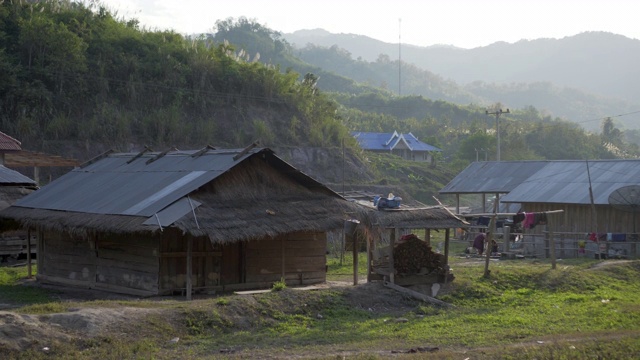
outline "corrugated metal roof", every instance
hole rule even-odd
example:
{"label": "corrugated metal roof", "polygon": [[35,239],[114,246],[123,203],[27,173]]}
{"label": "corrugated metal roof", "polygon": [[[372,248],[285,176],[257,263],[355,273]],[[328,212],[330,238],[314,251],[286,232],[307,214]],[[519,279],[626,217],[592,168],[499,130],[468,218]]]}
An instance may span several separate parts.
{"label": "corrugated metal roof", "polygon": [[[439,192],[443,194],[506,193],[501,198],[501,202],[518,203],[557,203],[590,204],[589,181],[587,173],[587,162],[583,160],[561,160],[559,161],[514,161],[492,162],[474,162],[459,174]],[[608,204],[608,198],[611,193],[620,187],[640,184],[640,160],[592,160],[588,161],[595,204]]]}
{"label": "corrugated metal roof", "polygon": [[187,214],[196,211],[194,210],[202,204],[188,197],[184,197],[157,213],[144,222],[143,225],[166,227],[170,225]]}
{"label": "corrugated metal roof", "polygon": [[18,184],[25,185],[31,185],[35,186],[37,182],[23,175],[16,171],[12,170],[0,165],[0,184],[9,184],[14,185]]}
{"label": "corrugated metal roof", "polygon": [[475,162],[471,164],[439,191],[440,194],[462,194],[485,193],[508,193],[546,165],[549,161],[504,161],[498,162],[495,161],[491,162]]}
{"label": "corrugated metal roof", "polygon": [[399,142],[404,142],[407,146],[407,147],[413,151],[443,151],[436,147],[420,141],[411,133],[401,134],[396,132],[392,133],[360,132],[352,132],[352,136],[354,136],[360,145],[360,147],[366,150],[391,150],[397,146]]}
{"label": "corrugated metal roof", "polygon": [[[16,206],[32,208],[102,214],[152,216],[169,205],[224,173],[250,156],[263,152],[273,153],[269,149],[257,148],[241,153],[242,149],[210,150],[198,156],[190,156],[198,151],[175,151],[159,157],[159,153],[146,153],[136,158],[137,153],[128,153],[112,154],[83,168],[77,168],[39,190],[16,202]],[[243,154],[236,161],[233,157]]]}
{"label": "corrugated metal roof", "polygon": [[[505,202],[590,204],[589,185],[589,179],[586,161],[578,160],[574,161],[551,161],[516,187],[508,194],[501,198]],[[608,204],[608,198],[611,193],[620,187],[640,184],[640,160],[589,160],[588,165],[595,204]]]}

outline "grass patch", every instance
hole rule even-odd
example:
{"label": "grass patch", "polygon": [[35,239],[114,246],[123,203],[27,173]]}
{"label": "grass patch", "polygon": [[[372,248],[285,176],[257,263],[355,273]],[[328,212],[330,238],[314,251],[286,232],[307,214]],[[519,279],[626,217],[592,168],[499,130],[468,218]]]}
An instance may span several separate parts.
{"label": "grass patch", "polygon": [[[15,305],[20,305],[39,304],[48,302],[52,300],[51,292],[35,287],[22,284],[21,282],[28,278],[28,273],[26,265],[21,267],[0,267],[0,302]],[[33,273],[36,274],[36,267],[33,265]]]}
{"label": "grass patch", "polygon": [[[532,359],[637,358],[640,353],[640,306],[636,300],[640,289],[640,261],[620,262],[606,267],[598,260],[561,261],[554,271],[547,261],[528,260],[491,262],[491,277],[483,278],[484,262],[452,258],[451,265],[456,277],[437,298],[453,304],[454,308],[444,308],[405,298],[403,294],[370,284],[360,287],[307,291],[284,288],[280,291],[246,296],[224,296],[189,302],[117,301],[84,302],[82,306],[122,306],[159,307],[172,314],[171,318],[157,313],[129,330],[126,340],[114,335],[61,345],[48,358],[198,358],[210,358],[223,353],[239,357],[285,357],[333,358],[346,352],[359,359],[409,358],[401,352],[420,347],[438,347],[438,351],[428,355],[434,359],[466,358],[479,359]],[[64,303],[33,304],[22,309],[37,314],[69,310]],[[41,353],[26,351],[15,358],[44,358]],[[180,334],[180,342],[172,345],[167,341]],[[333,271],[341,271],[341,266],[334,266]]]}

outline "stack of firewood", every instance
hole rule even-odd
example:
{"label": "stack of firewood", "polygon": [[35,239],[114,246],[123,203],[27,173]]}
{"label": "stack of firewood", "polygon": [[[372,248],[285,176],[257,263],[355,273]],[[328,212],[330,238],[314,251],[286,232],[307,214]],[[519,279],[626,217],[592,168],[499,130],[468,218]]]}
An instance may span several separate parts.
{"label": "stack of firewood", "polygon": [[429,245],[413,234],[403,236],[400,240],[399,243],[393,250],[394,268],[398,274],[427,274],[437,270],[442,270],[445,263],[444,255],[435,253]]}

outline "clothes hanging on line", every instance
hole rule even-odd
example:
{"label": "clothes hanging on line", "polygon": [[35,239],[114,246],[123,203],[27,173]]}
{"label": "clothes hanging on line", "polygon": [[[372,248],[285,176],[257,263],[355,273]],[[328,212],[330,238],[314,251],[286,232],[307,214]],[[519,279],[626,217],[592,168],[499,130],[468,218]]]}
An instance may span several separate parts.
{"label": "clothes hanging on line", "polygon": [[523,229],[533,229],[537,225],[547,225],[547,214],[544,212],[522,212],[524,213],[519,213],[513,216],[514,225],[520,222],[523,222]]}

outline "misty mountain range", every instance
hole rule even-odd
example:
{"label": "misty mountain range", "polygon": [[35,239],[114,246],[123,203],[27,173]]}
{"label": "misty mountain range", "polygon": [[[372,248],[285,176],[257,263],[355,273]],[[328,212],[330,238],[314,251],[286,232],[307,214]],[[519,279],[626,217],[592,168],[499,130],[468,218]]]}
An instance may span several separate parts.
{"label": "misty mountain range", "polygon": [[[498,42],[488,46],[468,49],[440,45],[425,47],[383,42],[362,35],[346,34],[333,34],[321,29],[296,31],[282,36],[299,51],[298,55],[308,63],[358,81],[372,82],[373,74],[366,74],[366,80],[354,73],[353,67],[338,63],[332,68],[331,63],[317,56],[318,46],[345,52],[354,64],[364,63],[396,62],[395,70],[389,69],[384,81],[390,91],[401,91],[403,95],[415,94],[465,105],[472,103],[485,106],[497,103],[516,109],[532,106],[544,113],[579,123],[588,130],[597,130],[600,125],[599,118],[613,116],[616,123],[623,128],[640,129],[640,114],[617,116],[640,111],[640,45],[640,41],[611,33],[599,32],[588,32],[560,39],[521,40],[515,43]],[[399,74],[397,61],[400,57],[404,75],[400,87],[396,84]],[[428,77],[422,85],[416,86],[415,76]],[[315,50],[316,54],[309,56],[304,54]],[[424,70],[420,75],[416,68]]]}

